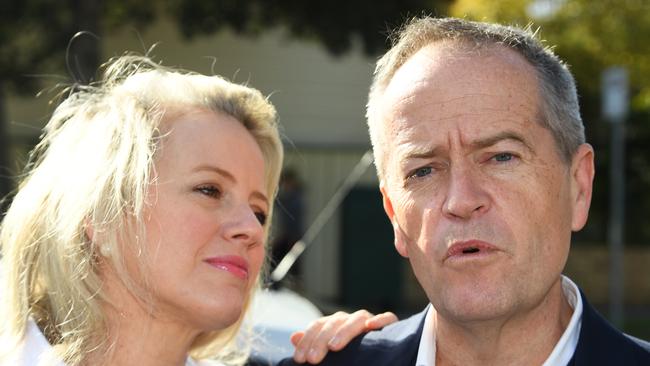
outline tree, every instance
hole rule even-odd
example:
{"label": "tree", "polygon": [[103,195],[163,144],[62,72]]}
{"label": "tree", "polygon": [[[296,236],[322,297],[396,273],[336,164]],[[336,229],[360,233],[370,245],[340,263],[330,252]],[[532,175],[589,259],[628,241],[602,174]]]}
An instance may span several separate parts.
{"label": "tree", "polygon": [[511,23],[525,25],[530,23],[541,26],[542,37],[555,46],[555,51],[572,66],[572,70],[583,92],[598,94],[600,88],[598,76],[606,66],[617,65],[624,66],[629,70],[634,94],[632,106],[635,111],[650,109],[650,45],[647,41],[650,34],[650,4],[645,0],[630,0],[623,2],[616,0],[601,0],[597,1],[581,0],[507,0],[494,3],[490,3],[473,0],[457,0],[449,9],[454,16],[466,16],[473,19]]}
{"label": "tree", "polygon": [[384,1],[363,0],[355,1],[340,0],[320,1],[286,0],[269,1],[261,0],[225,0],[221,1],[201,0],[169,0],[167,10],[176,19],[180,29],[185,36],[190,37],[201,34],[210,34],[225,26],[229,26],[239,33],[255,35],[265,29],[280,25],[286,26],[293,37],[319,40],[334,56],[349,50],[355,37],[360,40],[366,53],[370,55],[384,51],[388,45],[387,40],[387,32],[400,24],[409,16],[416,16],[422,13],[433,14],[444,14],[452,0],[418,0]]}
{"label": "tree", "polygon": [[[153,8],[150,0],[141,1],[97,0],[67,0],[63,1],[45,0],[16,1],[4,5],[0,17],[0,198],[7,198],[13,186],[8,155],[7,121],[5,102],[5,93],[34,94],[39,88],[41,79],[30,75],[57,72],[63,68],[64,62],[73,79],[62,82],[86,84],[93,79],[100,60],[99,43],[105,27],[117,27],[126,24],[144,25],[153,19]],[[80,31],[88,32],[84,36],[74,37]],[[0,209],[0,216],[7,204],[6,200]]]}

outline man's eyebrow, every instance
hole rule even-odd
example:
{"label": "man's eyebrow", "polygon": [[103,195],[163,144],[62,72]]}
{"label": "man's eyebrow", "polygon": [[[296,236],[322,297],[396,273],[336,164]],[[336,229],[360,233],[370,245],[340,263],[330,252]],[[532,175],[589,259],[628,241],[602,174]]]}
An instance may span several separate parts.
{"label": "man's eyebrow", "polygon": [[[530,151],[534,151],[532,147],[521,134],[513,131],[503,131],[491,136],[478,139],[470,143],[470,146],[474,149],[480,149],[492,146],[502,141],[509,140],[514,141],[522,145]],[[408,152],[404,156],[402,160],[419,159],[429,159],[441,155],[444,149],[442,146],[414,146],[407,148]]]}
{"label": "man's eyebrow", "polygon": [[[193,169],[192,172],[210,171],[216,173],[220,175],[229,181],[235,184],[236,180],[235,177],[229,172],[225,170],[215,166],[206,164],[204,165],[200,165]],[[260,199],[269,204],[269,200],[266,195],[259,191],[254,191],[251,195],[255,198]]]}
{"label": "man's eyebrow", "polygon": [[416,159],[428,159],[432,158],[441,154],[443,149],[439,146],[420,146],[409,149],[408,153],[404,156],[403,160]]}
{"label": "man's eyebrow", "polygon": [[476,140],[471,143],[471,146],[476,149],[480,149],[489,147],[494,145],[502,141],[509,140],[519,143],[531,151],[534,151],[532,147],[522,135],[516,132],[512,131],[503,131],[491,136],[485,138],[481,138]]}

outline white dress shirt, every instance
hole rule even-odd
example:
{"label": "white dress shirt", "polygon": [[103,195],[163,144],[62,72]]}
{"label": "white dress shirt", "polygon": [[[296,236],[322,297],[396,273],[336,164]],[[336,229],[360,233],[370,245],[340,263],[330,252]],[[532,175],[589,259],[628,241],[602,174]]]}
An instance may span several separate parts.
{"label": "white dress shirt", "polygon": [[[581,325],[581,318],[583,306],[577,285],[566,276],[562,276],[562,290],[569,304],[573,308],[573,313],[567,327],[551,353],[542,366],[564,366],[570,361],[576,349],[579,337]],[[436,348],[435,333],[433,307],[430,306],[425,316],[425,321],[417,355],[416,366],[435,366],[436,354]]]}

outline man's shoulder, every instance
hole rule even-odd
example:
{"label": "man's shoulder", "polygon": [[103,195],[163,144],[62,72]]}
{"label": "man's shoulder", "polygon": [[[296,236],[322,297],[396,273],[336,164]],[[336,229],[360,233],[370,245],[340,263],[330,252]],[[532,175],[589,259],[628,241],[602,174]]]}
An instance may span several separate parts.
{"label": "man's shoulder", "polygon": [[[408,318],[392,324],[380,330],[369,332],[359,336],[353,340],[342,350],[338,352],[330,352],[320,365],[334,365],[338,366],[353,365],[362,365],[385,366],[414,365],[416,356],[427,309]],[[279,364],[284,366],[295,365],[292,361],[288,359]]]}
{"label": "man's shoulder", "polygon": [[625,336],[637,345],[643,349],[650,354],[650,342],[646,341],[647,340],[640,339],[630,335],[626,334],[624,334]]}
{"label": "man's shoulder", "polygon": [[582,365],[618,364],[633,365],[650,365],[650,343],[646,341],[630,336],[618,330],[612,325],[589,304],[582,293],[583,309],[582,322],[579,341],[574,355],[575,365]]}
{"label": "man's shoulder", "polygon": [[421,336],[424,320],[428,307],[422,311],[407,318],[387,326],[382,329],[366,333],[359,337],[361,341],[361,345],[365,347],[392,347],[413,341],[414,339],[418,343]]}

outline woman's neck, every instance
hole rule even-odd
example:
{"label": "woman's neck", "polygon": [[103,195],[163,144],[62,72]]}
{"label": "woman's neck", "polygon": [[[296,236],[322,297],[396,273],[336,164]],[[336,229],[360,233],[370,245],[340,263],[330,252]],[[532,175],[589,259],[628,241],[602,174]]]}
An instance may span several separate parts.
{"label": "woman's neck", "polygon": [[146,304],[132,293],[121,286],[107,286],[106,290],[107,298],[118,300],[103,306],[107,324],[107,335],[99,335],[107,339],[98,339],[104,346],[88,355],[84,361],[83,365],[108,365],[123,366],[132,365],[147,366],[160,365],[181,366],[185,365],[188,353],[193,342],[202,331],[192,327],[182,320],[166,316],[164,312],[154,310],[152,306]]}
{"label": "woman's neck", "polygon": [[148,366],[152,365],[168,365],[181,366],[185,365],[187,356],[192,343],[199,333],[178,326],[172,322],[143,316],[136,317],[120,314],[121,321],[109,324],[109,351],[103,358],[105,362],[93,362],[88,364],[97,365],[101,364],[121,366],[132,365]]}

